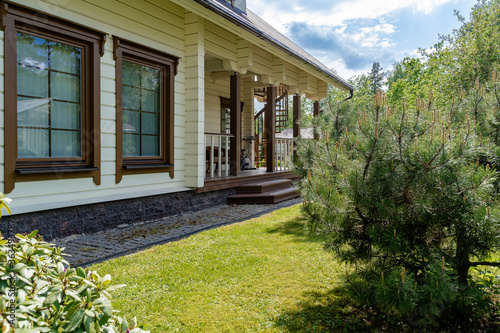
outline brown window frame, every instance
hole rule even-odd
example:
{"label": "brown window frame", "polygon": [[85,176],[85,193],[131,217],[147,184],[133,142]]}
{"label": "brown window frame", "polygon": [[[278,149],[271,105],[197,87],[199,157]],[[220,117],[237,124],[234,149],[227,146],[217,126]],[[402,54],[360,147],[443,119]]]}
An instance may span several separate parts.
{"label": "brown window frame", "polygon": [[[175,56],[124,39],[113,35],[115,67],[116,73],[116,174],[116,183],[119,183],[125,174],[136,174],[168,172],[172,179],[174,176],[174,96],[175,92],[174,88],[179,58]],[[156,68],[161,70],[160,103],[160,122],[161,126],[160,133],[160,155],[156,157],[123,157],[123,131],[122,78],[122,66],[123,60]]]}
{"label": "brown window frame", "polygon": [[[5,89],[4,96],[5,100],[4,133],[5,143],[4,152],[4,193],[10,193],[15,187],[15,183],[19,181],[29,181],[92,177],[95,184],[99,186],[101,181],[100,172],[100,58],[104,53],[104,46],[106,34],[26,7],[5,2],[1,2],[1,26],[4,31],[4,75]],[[81,127],[82,139],[82,158],[18,158],[17,135],[17,32],[23,33],[75,46],[82,48],[81,76],[82,98],[82,123]]]}

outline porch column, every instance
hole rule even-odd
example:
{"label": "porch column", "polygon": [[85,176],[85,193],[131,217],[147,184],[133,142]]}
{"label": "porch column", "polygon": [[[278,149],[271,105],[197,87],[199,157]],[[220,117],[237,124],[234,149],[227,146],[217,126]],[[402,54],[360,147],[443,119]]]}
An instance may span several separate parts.
{"label": "porch column", "polygon": [[276,87],[268,87],[266,90],[267,95],[265,113],[265,128],[266,138],[267,154],[266,159],[267,163],[267,172],[275,172],[275,135],[276,127],[275,129],[276,121]]}
{"label": "porch column", "polygon": [[186,69],[185,102],[186,107],[185,114],[185,184],[187,187],[200,188],[204,186],[205,167],[205,139],[204,135],[205,121],[205,79],[204,56],[205,52],[204,19],[191,12],[186,11],[185,16],[185,65]]}
{"label": "porch column", "polygon": [[241,164],[240,156],[241,154],[241,142],[242,138],[241,127],[241,79],[240,75],[236,74],[230,76],[230,128],[231,134],[235,136],[230,138],[230,175],[236,176],[240,174]]}
{"label": "porch column", "polygon": [[[293,137],[296,138],[301,135],[300,134],[300,127],[298,123],[297,122],[299,119],[301,115],[301,97],[298,93],[293,96]],[[294,148],[294,158],[296,155],[296,151]],[[294,147],[296,147],[296,142],[294,142]]]}
{"label": "porch column", "polygon": [[[317,101],[316,100],[313,104],[313,116],[315,117],[319,117],[320,112],[319,109],[319,102]],[[318,134],[314,133],[314,140],[319,140]]]}

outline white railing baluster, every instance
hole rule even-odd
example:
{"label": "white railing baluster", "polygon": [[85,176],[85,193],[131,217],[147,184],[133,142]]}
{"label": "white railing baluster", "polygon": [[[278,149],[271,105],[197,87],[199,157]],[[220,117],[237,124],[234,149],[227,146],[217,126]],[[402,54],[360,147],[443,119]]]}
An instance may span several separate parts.
{"label": "white railing baluster", "polygon": [[275,142],[275,171],[285,171],[292,170],[289,161],[293,153],[293,139],[276,139]]}
{"label": "white railing baluster", "polygon": [[274,160],[275,166],[275,170],[278,170],[279,166],[278,160],[280,159],[278,157],[279,139],[276,139],[275,148],[275,153]]}
{"label": "white railing baluster", "polygon": [[222,137],[220,136],[218,136],[218,159],[217,163],[218,175],[220,178],[222,174]]}
{"label": "white railing baluster", "polygon": [[228,176],[229,174],[229,137],[225,137],[225,176]]}
{"label": "white railing baluster", "polygon": [[284,145],[284,149],[283,164],[284,170],[288,170],[287,164],[288,160],[288,141],[285,140]]}
{"label": "white railing baluster", "polygon": [[[221,177],[224,175],[229,177],[229,138],[234,136],[229,134],[205,133],[205,137],[206,155],[205,160],[208,164],[208,168],[205,174],[205,178],[213,178],[215,174],[215,176]],[[224,173],[222,170],[224,167]],[[217,149],[217,153],[215,152]]]}
{"label": "white railing baluster", "polygon": [[210,177],[213,178],[214,174],[213,166],[214,156],[214,135],[211,135],[211,143],[210,156],[209,163]]}

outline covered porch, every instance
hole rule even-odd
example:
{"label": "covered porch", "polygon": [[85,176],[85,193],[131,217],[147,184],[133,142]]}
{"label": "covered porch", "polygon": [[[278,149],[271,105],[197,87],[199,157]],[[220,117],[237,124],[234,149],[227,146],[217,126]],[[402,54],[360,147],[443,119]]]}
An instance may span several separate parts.
{"label": "covered porch", "polygon": [[[210,132],[205,132],[204,136],[205,150],[205,166],[204,187],[197,189],[198,193],[237,187],[248,182],[272,179],[292,179],[297,177],[293,171],[292,158],[295,152],[294,138],[298,137],[300,130],[297,121],[300,116],[300,94],[293,95],[293,104],[292,110],[288,110],[288,92],[284,86],[274,87],[252,88],[252,101],[244,101],[238,100],[238,94],[232,94],[228,100],[221,99],[221,118],[220,133]],[[293,136],[280,136],[279,132],[285,129],[287,124],[293,124]],[[259,104],[264,102],[264,107],[259,111],[254,111],[254,101]],[[251,102],[251,108],[241,109],[246,102]],[[319,115],[319,103],[315,102],[315,109]],[[232,87],[231,91],[239,91],[238,87]],[[233,82],[238,85],[238,77]],[[252,85],[259,84],[254,80]],[[240,154],[233,154],[236,150]]]}
{"label": "covered porch", "polygon": [[[237,35],[221,26],[201,19],[195,15],[186,15],[186,37],[189,42],[186,48],[186,82],[185,153],[185,184],[199,193],[234,188],[246,182],[268,179],[288,179],[296,177],[292,170],[291,160],[294,153],[294,138],[299,137],[300,129],[297,122],[301,114],[301,98],[307,98],[313,102],[315,115],[319,115],[319,101],[328,95],[329,84],[346,91],[351,88],[320,63],[268,26],[250,16],[249,22],[273,34],[276,39],[271,43],[250,35]],[[276,135],[286,128],[294,134],[286,137]]]}

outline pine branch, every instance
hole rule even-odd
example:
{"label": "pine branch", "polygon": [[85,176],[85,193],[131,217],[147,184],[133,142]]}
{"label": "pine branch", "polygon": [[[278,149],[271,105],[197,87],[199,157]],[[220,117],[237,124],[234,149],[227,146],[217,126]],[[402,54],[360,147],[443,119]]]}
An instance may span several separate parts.
{"label": "pine branch", "polygon": [[500,267],[500,262],[480,261],[482,262],[469,262],[468,265],[472,267],[481,266],[487,266]]}

